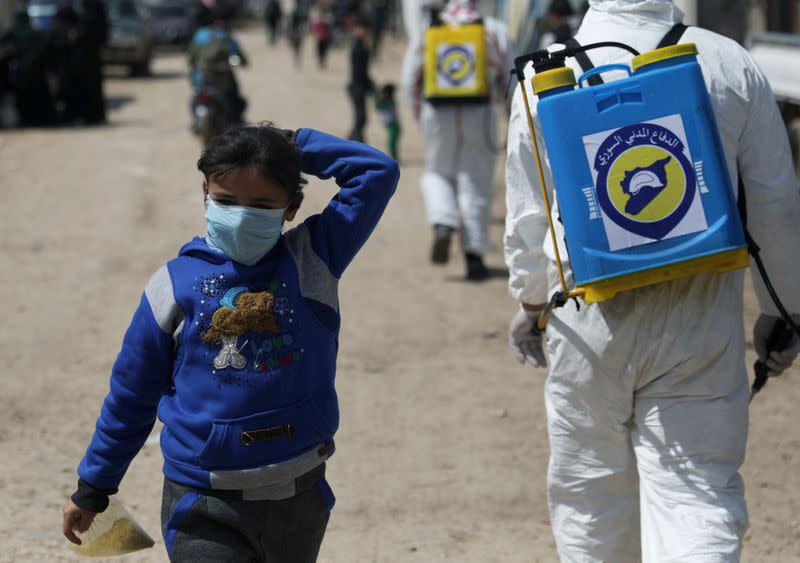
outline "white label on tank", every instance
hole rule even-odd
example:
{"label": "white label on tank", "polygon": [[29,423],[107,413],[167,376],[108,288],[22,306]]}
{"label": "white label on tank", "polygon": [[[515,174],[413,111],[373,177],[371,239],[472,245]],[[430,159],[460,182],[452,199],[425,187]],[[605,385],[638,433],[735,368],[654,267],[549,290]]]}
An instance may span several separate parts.
{"label": "white label on tank", "polygon": [[677,114],[584,136],[583,142],[594,180],[597,202],[611,252],[706,230],[708,226],[698,188],[695,166],[691,157],[681,116]]}

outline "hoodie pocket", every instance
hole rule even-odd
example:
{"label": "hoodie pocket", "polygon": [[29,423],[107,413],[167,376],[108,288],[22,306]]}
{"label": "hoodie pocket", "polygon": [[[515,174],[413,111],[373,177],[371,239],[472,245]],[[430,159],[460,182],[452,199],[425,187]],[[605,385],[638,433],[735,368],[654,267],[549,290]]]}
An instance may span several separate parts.
{"label": "hoodie pocket", "polygon": [[296,456],[317,444],[331,439],[332,431],[319,409],[310,396],[299,402],[287,407],[234,419],[218,419],[214,421],[211,432],[201,451],[196,457],[198,464],[204,469],[222,469],[252,467],[274,463]]}

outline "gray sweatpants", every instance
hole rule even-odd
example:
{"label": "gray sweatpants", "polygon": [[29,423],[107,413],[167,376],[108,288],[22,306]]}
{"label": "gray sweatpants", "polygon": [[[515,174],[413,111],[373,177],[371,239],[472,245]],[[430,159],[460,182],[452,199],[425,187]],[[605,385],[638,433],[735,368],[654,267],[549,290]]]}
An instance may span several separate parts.
{"label": "gray sweatpants", "polygon": [[315,563],[334,501],[333,495],[324,477],[324,462],[320,467],[297,479],[297,494],[291,498],[277,501],[259,500],[242,500],[239,491],[203,490],[187,487],[166,479],[163,491],[161,519],[165,543],[171,562],[215,562]]}

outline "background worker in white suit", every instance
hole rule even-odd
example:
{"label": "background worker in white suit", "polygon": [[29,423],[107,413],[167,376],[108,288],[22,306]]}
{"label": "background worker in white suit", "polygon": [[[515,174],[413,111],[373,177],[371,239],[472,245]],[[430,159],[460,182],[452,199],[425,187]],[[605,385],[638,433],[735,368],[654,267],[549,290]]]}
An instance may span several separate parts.
{"label": "background worker in white suit", "polygon": [[485,28],[487,73],[491,91],[483,103],[450,103],[434,105],[425,99],[423,80],[426,48],[424,34],[419,42],[410,44],[404,63],[403,84],[407,100],[420,124],[425,146],[425,170],[421,184],[428,220],[435,232],[431,255],[432,263],[441,264],[448,262],[451,236],[459,229],[467,267],[467,278],[476,281],[487,278],[488,272],[482,258],[489,250],[488,232],[492,195],[492,183],[496,154],[496,116],[491,102],[504,96],[513,62],[506,25],[495,18],[482,17],[474,0],[450,0],[441,12],[441,21],[447,25],[458,26],[481,22]]}
{"label": "background worker in white suit", "polygon": [[[722,274],[703,274],[621,293],[609,301],[577,307],[573,301],[555,312],[544,335],[533,332],[538,310],[559,287],[522,96],[518,86],[514,97],[508,141],[505,253],[510,272],[510,294],[523,305],[510,326],[511,348],[519,361],[544,367],[544,340],[551,364],[545,390],[550,446],[548,489],[552,527],[562,562],[680,561],[708,563],[738,561],[748,521],[740,468],[744,460],[748,423],[748,386],[743,319],[744,269]],[[794,317],[800,312],[800,260],[800,186],[794,172],[786,132],[767,81],[745,50],[731,39],[691,26],[680,41],[695,43],[721,135],[728,170],[735,188],[741,171],[746,196],[749,230],[757,243],[778,294]],[[652,50],[683,15],[669,0],[590,0],[590,8],[575,38],[582,46],[599,41],[620,41],[642,52]],[[752,277],[762,313],[752,334],[757,352],[776,375],[791,365],[800,348],[797,337],[782,351],[766,357],[766,341],[778,315],[757,273]],[[587,52],[593,64],[630,63],[631,55],[621,49],[603,48]],[[562,225],[555,221],[561,259],[567,258]],[[626,76],[620,71],[603,75],[607,82]],[[574,58],[566,60],[579,77],[581,70]],[[536,100],[527,87],[535,117]],[[549,189],[553,187],[550,171],[545,169]],[[540,149],[545,144],[537,131]]]}

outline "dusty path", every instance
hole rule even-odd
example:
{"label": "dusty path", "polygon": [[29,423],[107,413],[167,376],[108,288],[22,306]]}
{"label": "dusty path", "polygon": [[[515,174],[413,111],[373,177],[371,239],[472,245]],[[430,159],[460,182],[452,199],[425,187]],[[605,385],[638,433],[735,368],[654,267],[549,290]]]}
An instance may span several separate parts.
{"label": "dusty path", "polygon": [[[429,239],[417,187],[422,153],[416,128],[405,112],[402,148],[405,163],[400,188],[376,234],[345,276],[342,286],[343,319],[338,380],[342,411],[337,453],[328,470],[338,501],[320,557],[321,562],[524,562],[556,560],[547,518],[544,482],[547,452],[541,391],[544,372],[518,366],[505,348],[505,326],[514,309],[501,275],[482,285],[463,284],[460,259],[444,269],[433,269],[426,261]],[[203,227],[200,179],[193,167],[200,150],[186,129],[188,88],[183,59],[173,54],[157,60],[155,80],[114,79],[107,82],[113,125],[104,129],[1,133],[0,285],[6,321],[0,327],[0,356],[4,373],[0,404],[0,561],[52,561],[72,559],[60,538],[60,506],[75,484],[75,468],[90,437],[122,335],[149,275]],[[745,561],[800,561],[800,431],[795,407],[800,401],[800,374],[796,368],[789,377],[773,382],[753,406],[750,446],[745,470],[752,525],[747,544]],[[286,127],[312,126],[342,135],[349,129],[350,109],[342,90],[347,72],[344,51],[335,51],[326,73],[312,72],[309,43],[305,44],[306,73],[293,71],[285,47],[267,51],[262,35],[254,30],[240,34],[254,64],[240,75],[252,120],[271,119]],[[159,541],[155,550],[126,558],[131,561],[166,561],[159,534],[160,452],[150,445],[133,461],[119,496]],[[375,70],[376,79],[398,81],[403,45],[390,43]],[[502,187],[498,162],[498,199],[495,206],[490,264],[501,271]],[[315,181],[307,189],[306,213],[318,211],[334,190]],[[374,116],[368,131],[369,140],[382,147],[383,133]],[[755,317],[751,297],[747,324]]]}

